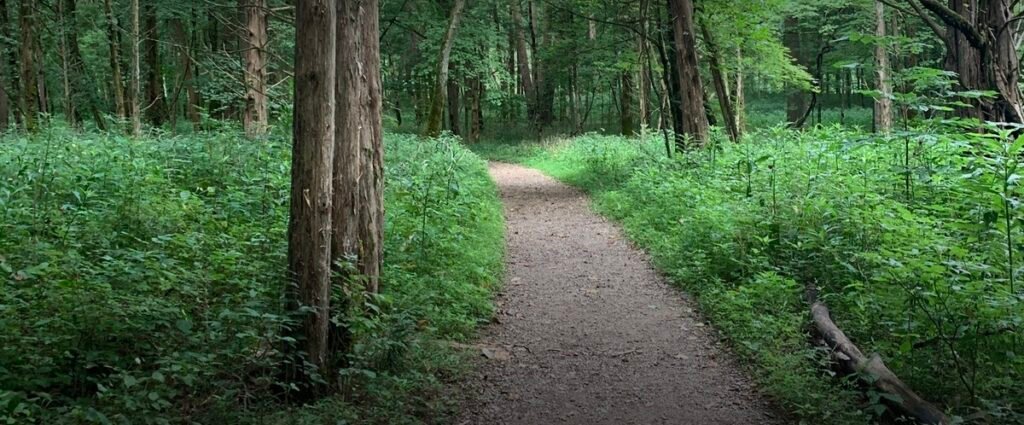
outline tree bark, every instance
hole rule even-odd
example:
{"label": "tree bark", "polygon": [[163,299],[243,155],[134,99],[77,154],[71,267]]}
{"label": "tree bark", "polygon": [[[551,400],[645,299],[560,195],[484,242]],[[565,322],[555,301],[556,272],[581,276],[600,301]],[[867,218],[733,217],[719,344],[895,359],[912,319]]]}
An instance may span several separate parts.
{"label": "tree bark", "polygon": [[633,96],[633,81],[631,71],[626,70],[621,73],[620,82],[621,82],[620,103],[620,112],[621,134],[628,137],[634,136],[636,132],[634,115],[632,110]]}
{"label": "tree bark", "polygon": [[447,106],[449,129],[455,135],[462,135],[462,130],[460,124],[460,113],[461,109],[460,88],[457,80],[449,77],[447,84]]}
{"label": "tree bark", "polygon": [[21,0],[19,6],[20,46],[19,70],[21,85],[21,91],[19,101],[23,126],[28,131],[36,131],[39,108],[39,97],[37,81],[37,72],[34,58],[35,44],[35,0]]}
{"label": "tree bark", "polygon": [[735,97],[735,118],[738,134],[742,135],[746,128],[745,109],[745,98],[744,75],[742,47],[736,46],[736,53],[737,69],[735,73],[735,87],[734,91]]}
{"label": "tree bark", "polygon": [[6,131],[10,126],[10,117],[11,113],[10,106],[10,100],[8,92],[8,78],[9,72],[6,66],[8,55],[8,50],[10,47],[5,39],[9,35],[8,24],[9,18],[6,0],[0,0],[0,133]]}
{"label": "tree bark", "polygon": [[532,121],[537,120],[537,92],[535,88],[527,49],[527,45],[524,30],[522,26],[522,17],[519,0],[510,0],[510,12],[512,24],[512,31],[515,44],[516,60],[518,67],[520,83],[526,99],[527,117]]}
{"label": "tree bark", "polygon": [[427,120],[425,134],[430,137],[440,136],[446,100],[450,55],[458,26],[460,21],[465,0],[455,0],[449,15],[447,30],[441,44],[441,49],[431,105]]}
{"label": "tree bark", "polygon": [[244,80],[246,86],[245,109],[243,115],[243,125],[246,136],[250,138],[260,137],[266,134],[268,126],[268,110],[266,60],[267,34],[266,0],[247,0],[245,4],[246,30],[245,46],[243,57],[245,68]]}
{"label": "tree bark", "polygon": [[693,0],[669,0],[671,15],[674,28],[673,32],[678,72],[676,77],[679,81],[682,116],[682,128],[677,130],[682,132],[683,137],[691,139],[696,146],[703,146],[709,140],[709,126],[703,102],[704,92],[700,76],[694,31],[694,13]]}
{"label": "tree bark", "polygon": [[[180,85],[186,94],[185,109],[185,115],[189,121],[193,124],[193,129],[198,131],[201,127],[201,117],[199,113],[199,96],[195,86],[194,76],[195,74],[195,65],[192,58],[192,51],[190,39],[181,18],[175,18],[171,20],[171,28],[178,53],[178,57],[181,75],[181,80]],[[175,94],[175,105],[179,96]],[[173,113],[176,117],[177,112]]]}
{"label": "tree bark", "polygon": [[109,61],[112,73],[111,78],[111,83],[115,109],[118,117],[122,119],[127,117],[128,109],[126,105],[121,64],[121,45],[120,28],[112,8],[112,0],[104,0],[104,11],[106,16],[107,28],[107,33],[109,48]]}
{"label": "tree bark", "polygon": [[814,288],[808,288],[807,292],[811,307],[811,318],[816,330],[831,350],[832,357],[846,373],[856,373],[864,378],[868,383],[884,393],[895,395],[900,400],[892,402],[897,408],[924,424],[935,425],[946,425],[952,422],[942,411],[920,397],[894,374],[884,363],[878,353],[866,357],[833,321],[825,304],[818,300]]}
{"label": "tree bark", "polygon": [[144,44],[147,69],[147,90],[145,110],[150,121],[154,126],[161,126],[164,122],[166,115],[166,108],[164,103],[162,65],[160,55],[160,43],[158,29],[158,21],[156,5],[148,2],[145,11],[145,27]]}
{"label": "tree bark", "polygon": [[140,19],[140,7],[139,0],[131,0],[132,32],[132,65],[131,88],[130,92],[131,100],[132,135],[136,137],[141,136],[141,91],[140,87],[141,83],[141,53],[140,46],[142,42],[141,36]]}
{"label": "tree bark", "polygon": [[735,118],[736,118],[722,66],[720,53],[711,33],[708,28],[706,22],[701,21],[701,27],[710,62],[709,67],[713,78],[713,82],[721,111],[726,130],[731,140],[736,143],[739,139],[739,131]]}
{"label": "tree bark", "polygon": [[891,89],[888,75],[889,73],[889,63],[888,54],[885,45],[881,40],[886,36],[886,31],[884,5],[881,1],[876,0],[875,5],[876,30],[875,34],[879,39],[875,48],[875,64],[876,70],[877,88],[880,93],[875,106],[875,115],[876,131],[883,133],[889,133],[892,129],[892,112]]}
{"label": "tree bark", "polygon": [[[296,0],[295,22],[300,31],[296,31],[295,48],[295,81],[290,212],[288,232],[288,266],[291,283],[287,289],[290,311],[302,313],[301,331],[296,337],[309,362],[316,366],[325,379],[331,376],[331,354],[328,349],[328,334],[330,322],[332,219],[332,179],[335,150],[336,8],[332,0]],[[303,378],[300,362],[290,373],[293,378]]]}
{"label": "tree bark", "polygon": [[471,93],[471,97],[468,101],[470,102],[470,122],[468,130],[468,139],[471,144],[479,141],[483,128],[483,124],[482,101],[485,95],[485,86],[480,76],[475,76],[469,80],[469,93]]}

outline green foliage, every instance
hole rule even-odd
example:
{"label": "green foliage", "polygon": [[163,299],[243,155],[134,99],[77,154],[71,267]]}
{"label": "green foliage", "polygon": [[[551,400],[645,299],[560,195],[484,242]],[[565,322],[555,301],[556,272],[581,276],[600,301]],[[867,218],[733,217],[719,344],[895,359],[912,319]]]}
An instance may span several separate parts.
{"label": "green foliage", "polygon": [[877,351],[907,384],[958,415],[997,418],[1000,423],[1024,422],[1017,406],[1024,397],[1024,363],[1019,355],[1022,310],[1019,278],[1021,220],[1018,166],[1022,141],[1013,141],[1010,131],[990,126],[982,133],[955,133],[923,123],[916,128],[884,138],[832,126],[801,133],[775,128],[752,133],[740,144],[716,143],[714,148],[665,158],[659,138],[639,142],[613,137],[585,136],[540,148],[489,148],[485,153],[520,154],[519,160],[593,193],[596,209],[621,222],[630,237],[651,252],[658,266],[685,288],[697,294],[706,312],[734,343],[740,353],[756,362],[762,383],[784,406],[809,423],[863,423],[879,413],[881,395],[858,401],[859,391],[844,380],[828,380],[827,355],[814,349],[808,330],[809,310],[801,296],[805,284],[817,286],[839,324],[865,351]]}
{"label": "green foliage", "polygon": [[279,377],[284,343],[279,331],[289,320],[282,310],[289,189],[289,142],[278,135],[261,142],[246,141],[233,132],[134,140],[108,134],[78,134],[52,128],[34,136],[7,136],[0,143],[0,423],[258,423],[267,422],[322,423],[323,414],[355,421],[410,422],[437,410],[438,377],[452,372],[459,362],[443,340],[467,338],[476,324],[491,317],[490,297],[502,264],[502,221],[497,196],[483,162],[451,140],[423,141],[408,136],[387,135],[385,262],[382,294],[368,301],[378,314],[354,323],[356,346],[344,378],[349,392],[311,407],[290,407]]}

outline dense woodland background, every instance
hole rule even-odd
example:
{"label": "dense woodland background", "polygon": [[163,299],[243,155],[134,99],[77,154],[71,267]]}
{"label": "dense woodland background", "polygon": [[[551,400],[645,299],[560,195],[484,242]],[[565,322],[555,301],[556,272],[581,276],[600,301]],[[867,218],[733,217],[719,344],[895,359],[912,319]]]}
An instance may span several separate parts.
{"label": "dense woodland background", "polygon": [[[312,20],[313,0],[0,0],[0,423],[321,423],[328,418],[357,423],[446,423],[453,409],[446,392],[466,362],[450,342],[466,340],[494,314],[491,299],[502,269],[502,216],[483,158],[525,163],[590,192],[599,211],[619,221],[675,282],[694,294],[770,396],[795,419],[810,423],[1024,423],[1024,362],[1020,353],[1024,292],[1019,281],[1023,216],[1020,189],[1022,102],[1019,84],[1024,5],[1012,0],[667,0],[338,0],[338,26]],[[334,198],[335,223],[350,223],[318,245],[296,236],[316,213],[298,203],[308,182],[352,190]],[[302,294],[318,280],[333,305],[312,321]],[[304,161],[328,144],[340,153],[315,157],[339,165],[326,173]],[[300,76],[333,75],[324,87]],[[339,216],[341,198],[355,218]],[[323,344],[309,344],[321,324]],[[307,249],[333,243],[333,253]]]}

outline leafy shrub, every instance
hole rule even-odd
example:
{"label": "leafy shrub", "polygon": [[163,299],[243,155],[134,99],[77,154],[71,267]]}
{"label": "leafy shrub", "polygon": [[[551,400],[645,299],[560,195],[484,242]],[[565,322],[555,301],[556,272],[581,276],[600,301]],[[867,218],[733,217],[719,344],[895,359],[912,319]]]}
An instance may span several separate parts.
{"label": "leafy shrub", "polygon": [[[282,340],[278,330],[289,320],[282,310],[289,187],[289,142],[277,135],[260,142],[246,141],[232,131],[134,140],[110,134],[77,134],[54,128],[33,136],[8,136],[0,141],[0,388],[0,423],[83,423],[258,422],[278,416],[316,418],[321,407],[288,407],[279,377]],[[380,313],[355,325],[358,332],[351,370],[346,370],[351,394],[323,402],[334,416],[371,421],[374,417],[411,418],[436,408],[437,375],[449,373],[459,362],[440,340],[465,337],[491,314],[489,299],[502,263],[502,225],[498,199],[483,162],[450,140],[422,141],[410,136],[386,136],[386,245],[382,295],[373,300]]]}

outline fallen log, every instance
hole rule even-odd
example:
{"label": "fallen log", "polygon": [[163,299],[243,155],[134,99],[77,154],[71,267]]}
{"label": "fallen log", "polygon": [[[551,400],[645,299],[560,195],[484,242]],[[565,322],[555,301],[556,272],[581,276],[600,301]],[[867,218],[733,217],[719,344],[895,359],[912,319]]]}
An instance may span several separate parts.
{"label": "fallen log", "polygon": [[944,412],[919,396],[896,376],[885,364],[877,352],[866,357],[832,320],[828,308],[814,296],[814,292],[809,290],[808,295],[811,306],[812,320],[817,331],[832,350],[831,356],[846,372],[859,374],[869,384],[881,391],[895,396],[891,404],[907,415],[923,424],[932,425],[947,425],[952,422]]}

